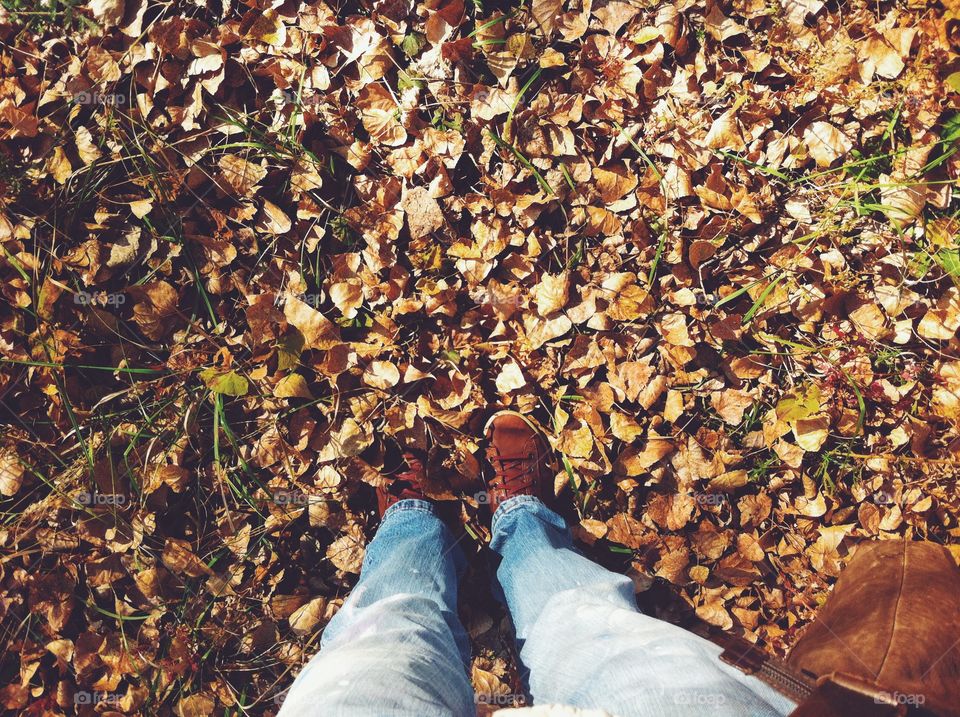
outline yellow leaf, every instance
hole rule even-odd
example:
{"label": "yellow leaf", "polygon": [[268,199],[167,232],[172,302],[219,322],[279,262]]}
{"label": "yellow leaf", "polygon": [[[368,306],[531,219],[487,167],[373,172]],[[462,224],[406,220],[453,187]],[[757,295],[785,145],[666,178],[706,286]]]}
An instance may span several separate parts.
{"label": "yellow leaf", "polygon": [[806,451],[813,452],[818,451],[827,439],[829,432],[829,418],[825,415],[820,415],[809,418],[799,420],[794,424],[793,431],[797,444]]}
{"label": "yellow leaf", "polygon": [[248,392],[249,384],[247,379],[233,370],[222,374],[217,368],[208,368],[200,373],[200,377],[209,388],[216,393],[231,396],[243,396]]}
{"label": "yellow leaf", "polygon": [[130,202],[130,206],[132,214],[139,219],[141,219],[151,211],[152,207],[152,201],[149,199],[141,199]]}
{"label": "yellow leaf", "polygon": [[791,396],[780,400],[776,407],[776,414],[778,419],[791,425],[797,421],[806,418],[821,410],[821,392],[815,384],[810,384],[804,388],[795,389]]}
{"label": "yellow leaf", "polygon": [[57,146],[47,161],[46,167],[57,183],[62,184],[66,183],[73,171],[71,164],[62,147]]}
{"label": "yellow leaf", "polygon": [[266,44],[279,46],[284,44],[286,37],[286,33],[285,26],[274,9],[267,9],[261,13],[247,32],[247,38],[257,40]]}
{"label": "yellow leaf", "polygon": [[294,397],[299,398],[312,399],[313,397],[307,385],[305,378],[299,374],[294,373],[285,377],[278,382],[274,389],[274,396],[281,398],[290,398]]}

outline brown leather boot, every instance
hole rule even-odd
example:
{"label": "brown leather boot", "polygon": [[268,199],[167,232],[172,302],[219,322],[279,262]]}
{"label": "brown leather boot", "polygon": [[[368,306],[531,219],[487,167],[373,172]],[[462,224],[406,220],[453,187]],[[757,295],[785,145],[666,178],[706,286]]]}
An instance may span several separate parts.
{"label": "brown leather boot", "polygon": [[385,484],[377,487],[376,491],[378,506],[378,513],[381,518],[387,509],[401,500],[410,498],[425,500],[429,500],[424,494],[423,488],[426,478],[425,457],[408,450],[402,454],[403,463],[396,472],[386,476],[387,480]]}
{"label": "brown leather boot", "polygon": [[[818,687],[812,698],[794,712],[795,716],[932,714],[947,717],[960,716],[960,569],[947,549],[933,542],[894,540],[863,543],[837,581],[832,594],[789,655],[788,664],[817,679]],[[847,705],[833,712],[825,711],[825,706],[854,694],[863,695],[861,712]],[[829,699],[824,703],[817,699],[819,693]]]}
{"label": "brown leather boot", "polygon": [[544,432],[530,419],[514,411],[504,410],[496,413],[488,421],[484,430],[488,443],[486,455],[492,469],[492,475],[487,481],[486,497],[492,514],[507,499],[520,495],[532,495],[542,498],[549,494],[547,489],[550,484],[550,448]]}

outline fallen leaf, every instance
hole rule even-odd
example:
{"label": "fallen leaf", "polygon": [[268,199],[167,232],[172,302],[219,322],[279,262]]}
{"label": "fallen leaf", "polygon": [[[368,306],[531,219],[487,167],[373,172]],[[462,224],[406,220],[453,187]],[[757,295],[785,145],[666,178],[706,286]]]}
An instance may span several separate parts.
{"label": "fallen leaf", "polygon": [[11,447],[4,447],[0,449],[0,495],[7,496],[13,496],[20,490],[25,472],[25,469],[17,455]]}
{"label": "fallen leaf", "polygon": [[405,212],[411,238],[416,239],[426,236],[441,228],[445,222],[443,214],[437,201],[431,197],[428,189],[423,187],[418,187],[408,190],[401,204]]}
{"label": "fallen leaf", "polygon": [[[274,395],[279,398],[297,398],[312,399],[314,398],[308,387],[307,383],[303,376],[295,373],[286,376],[278,382],[273,391]],[[242,394],[233,394],[236,395],[244,395]]]}
{"label": "fallen leaf", "polygon": [[803,137],[811,156],[815,159],[818,166],[823,167],[829,166],[836,160],[850,151],[854,143],[839,129],[830,123],[822,121],[812,123],[804,132]]}
{"label": "fallen leaf", "polygon": [[288,619],[291,630],[298,636],[305,636],[311,634],[324,618],[327,605],[327,599],[323,597],[318,597],[313,599],[293,612]]}
{"label": "fallen leaf", "polygon": [[500,394],[504,395],[514,390],[520,389],[527,384],[520,367],[512,358],[504,363],[500,372],[497,376],[495,383]]}
{"label": "fallen leaf", "polygon": [[249,382],[245,377],[233,370],[224,373],[216,368],[209,368],[201,371],[200,376],[204,383],[215,393],[231,396],[241,396],[246,395],[249,389]]}
{"label": "fallen leaf", "polygon": [[381,389],[387,389],[397,384],[400,379],[400,372],[396,365],[391,362],[378,360],[371,362],[369,366],[364,370],[363,379],[365,384]]}
{"label": "fallen leaf", "polygon": [[539,315],[546,318],[559,311],[565,307],[568,299],[570,280],[568,272],[555,275],[545,274],[540,281],[533,289],[533,295]]}
{"label": "fallen leaf", "polygon": [[365,552],[362,537],[350,532],[342,535],[331,543],[326,552],[327,557],[337,569],[350,573],[359,574],[361,569]]}

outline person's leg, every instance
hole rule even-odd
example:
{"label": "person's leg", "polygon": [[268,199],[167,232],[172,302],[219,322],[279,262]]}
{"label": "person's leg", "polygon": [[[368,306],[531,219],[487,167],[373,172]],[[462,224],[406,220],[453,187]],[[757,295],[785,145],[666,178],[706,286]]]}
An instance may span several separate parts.
{"label": "person's leg", "polygon": [[618,717],[690,715],[772,717],[788,714],[796,705],[757,680],[719,661],[720,648],[692,633],[638,612],[631,579],[607,570],[577,552],[563,519],[532,495],[519,495],[502,503],[494,516],[491,547],[503,557],[497,573],[514,623],[524,677],[534,704],[552,703],[605,710]]}
{"label": "person's leg", "polygon": [[303,668],[287,695],[278,717],[417,717],[430,716],[471,717],[476,713],[473,693],[466,669],[469,658],[469,642],[457,615],[457,584],[465,562],[452,534],[436,514],[434,504],[423,500],[402,500],[387,510],[382,523],[367,551],[358,584],[323,633],[320,652]]}

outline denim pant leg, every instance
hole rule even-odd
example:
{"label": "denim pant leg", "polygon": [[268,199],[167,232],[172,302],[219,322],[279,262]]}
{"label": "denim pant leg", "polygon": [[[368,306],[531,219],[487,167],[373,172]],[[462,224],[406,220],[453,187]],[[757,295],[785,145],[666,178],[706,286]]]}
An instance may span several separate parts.
{"label": "denim pant leg", "polygon": [[497,574],[514,622],[524,678],[534,704],[564,704],[582,708],[602,709],[618,717],[650,716],[777,717],[791,713],[795,704],[761,682],[719,661],[720,648],[697,635],[638,612],[632,581],[593,562],[576,551],[563,519],[533,496],[519,496],[503,503],[494,517],[492,548],[503,557]]}
{"label": "denim pant leg", "polygon": [[279,717],[419,717],[430,716],[473,717],[476,711],[473,691],[466,670],[470,655],[469,641],[457,615],[457,583],[465,565],[463,554],[431,503],[420,500],[402,500],[387,510],[378,532],[368,547],[358,584],[323,633],[320,651],[304,667],[287,694]]}

